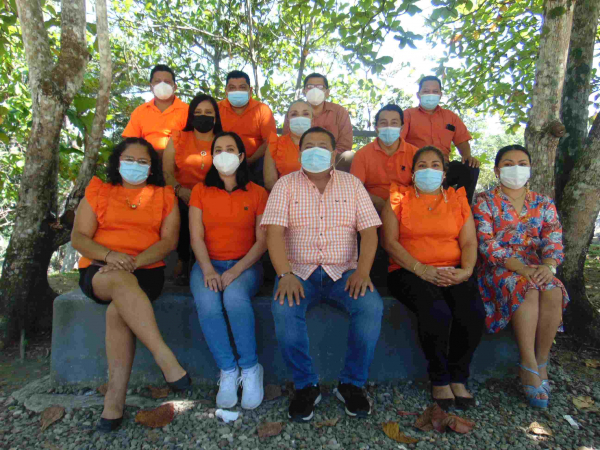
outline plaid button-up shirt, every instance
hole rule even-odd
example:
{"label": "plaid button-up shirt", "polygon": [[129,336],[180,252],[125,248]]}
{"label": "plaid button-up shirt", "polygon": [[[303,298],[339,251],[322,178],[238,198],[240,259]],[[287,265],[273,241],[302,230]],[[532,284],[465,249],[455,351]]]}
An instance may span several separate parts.
{"label": "plaid button-up shirt", "polygon": [[381,222],[369,196],[360,180],[353,175],[335,170],[331,170],[331,178],[322,194],[304,172],[300,170],[280,178],[275,185],[271,193],[260,226],[277,225],[285,227],[285,240],[286,254],[295,274],[305,281],[320,264],[328,275],[335,281],[341,278],[344,272],[357,267],[358,254],[357,243],[357,232],[367,228],[380,226]]}

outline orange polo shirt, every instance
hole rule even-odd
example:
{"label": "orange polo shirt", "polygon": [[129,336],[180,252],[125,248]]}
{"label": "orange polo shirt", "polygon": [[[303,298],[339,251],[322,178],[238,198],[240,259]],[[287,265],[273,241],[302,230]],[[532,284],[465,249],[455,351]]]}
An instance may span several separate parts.
{"label": "orange polo shirt", "polygon": [[262,143],[266,141],[272,133],[276,133],[276,124],[271,110],[267,105],[252,98],[250,98],[249,102],[241,116],[237,114],[227,99],[223,100],[218,103],[223,130],[226,131],[234,132],[240,136],[244,143],[247,157],[251,157]]}
{"label": "orange polo shirt", "polygon": [[419,148],[430,145],[437,147],[448,157],[451,150],[451,144],[459,145],[464,142],[471,140],[472,138],[462,120],[454,113],[437,105],[432,114],[427,113],[420,105],[419,107],[406,109],[404,112],[404,124],[401,137],[411,144]]}
{"label": "orange polo shirt", "polygon": [[[464,188],[460,188],[456,191],[450,187],[446,192],[447,204],[440,194],[436,195],[420,194],[416,197],[414,187],[392,185],[390,192],[390,203],[399,223],[399,242],[408,252],[412,256],[423,264],[437,267],[460,266],[461,262],[461,251],[458,239],[460,231],[472,212],[466,197],[466,192]],[[389,272],[402,268],[390,258]]]}
{"label": "orange polo shirt", "polygon": [[182,130],[186,125],[189,106],[176,97],[172,105],[162,112],[154,105],[154,99],[141,105],[134,110],[132,114],[129,122],[123,132],[121,137],[136,137],[146,139],[158,151],[164,150],[172,133],[173,130]]}
{"label": "orange polo shirt", "polygon": [[301,169],[301,164],[299,158],[299,146],[293,142],[290,133],[278,137],[276,133],[270,135],[268,151],[270,152],[273,159],[280,177]]}
{"label": "orange polo shirt", "polygon": [[212,165],[211,146],[213,141],[204,141],[196,139],[193,131],[173,131],[172,137],[175,150],[175,177],[178,183],[191,190],[196,184],[204,181],[208,171]]}
{"label": "orange polo shirt", "polygon": [[353,159],[350,172],[362,181],[369,193],[385,200],[389,199],[390,185],[392,181],[401,185],[409,185],[411,181],[411,176],[412,163],[414,155],[418,149],[414,146],[401,139],[398,150],[393,154],[389,155],[380,147],[378,137],[374,141],[368,144],[357,151]]}
{"label": "orange polo shirt", "polygon": [[208,187],[203,184],[197,184],[192,191],[190,202],[190,206],[202,209],[202,220],[204,227],[204,240],[211,260],[237,260],[243,258],[256,242],[256,218],[264,213],[267,202],[268,194],[265,189],[250,181],[246,186],[246,191],[238,188],[231,192],[215,187]]}
{"label": "orange polo shirt", "polygon": [[[128,189],[122,186],[102,182],[98,177],[93,177],[85,191],[85,197],[95,214],[98,225],[92,240],[97,243],[113,251],[124,253],[135,257],[156,243],[160,241],[161,237],[160,233],[163,220],[171,213],[175,202],[174,190],[171,186],[161,187],[149,185],[136,189]],[[92,260],[83,256],[79,261],[78,268],[88,268]],[[164,266],[163,260],[141,268],[147,269]],[[135,209],[131,208],[130,204],[138,205]]]}

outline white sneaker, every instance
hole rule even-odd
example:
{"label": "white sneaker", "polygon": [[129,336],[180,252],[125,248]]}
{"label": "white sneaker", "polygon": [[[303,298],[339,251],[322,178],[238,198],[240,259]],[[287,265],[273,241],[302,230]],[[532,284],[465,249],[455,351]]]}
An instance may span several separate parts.
{"label": "white sneaker", "polygon": [[216,404],[217,408],[232,408],[237,404],[238,398],[237,394],[238,386],[239,368],[236,367],[236,369],[230,372],[225,372],[221,370],[219,382],[218,380],[219,390],[216,399]]}
{"label": "white sneaker", "polygon": [[238,384],[242,384],[243,391],[242,392],[242,400],[241,405],[243,409],[251,410],[257,408],[262,402],[264,397],[263,376],[263,366],[257,363],[253,368],[242,370],[241,376],[238,381]]}

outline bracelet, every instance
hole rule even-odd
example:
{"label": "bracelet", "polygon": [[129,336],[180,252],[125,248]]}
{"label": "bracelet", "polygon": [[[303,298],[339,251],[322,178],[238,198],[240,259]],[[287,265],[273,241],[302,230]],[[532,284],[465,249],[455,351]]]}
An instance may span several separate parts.
{"label": "bracelet", "polygon": [[288,272],[283,273],[279,275],[278,276],[279,280],[280,279],[286,276],[287,275],[294,273],[292,271],[288,271]]}
{"label": "bracelet", "polygon": [[421,277],[425,275],[428,269],[428,267],[429,266],[425,265],[425,269],[424,272],[419,276]]}
{"label": "bracelet", "polygon": [[108,256],[112,251],[113,250],[109,250],[105,256],[104,261],[104,262],[108,262],[106,260]]}
{"label": "bracelet", "polygon": [[416,273],[416,269],[419,264],[422,264],[418,261],[417,261],[413,268],[413,273],[417,274]]}
{"label": "bracelet", "polygon": [[415,271],[415,274],[419,277],[423,277],[426,273],[428,269],[428,266],[427,265],[423,265],[425,269],[424,270],[421,274],[417,274]]}

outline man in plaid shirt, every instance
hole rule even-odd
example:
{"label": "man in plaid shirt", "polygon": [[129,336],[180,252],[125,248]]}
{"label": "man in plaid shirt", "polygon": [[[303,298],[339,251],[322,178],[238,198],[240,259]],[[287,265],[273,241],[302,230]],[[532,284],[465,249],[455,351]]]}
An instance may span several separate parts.
{"label": "man in plaid shirt", "polygon": [[[366,381],[380,331],[383,306],[382,299],[374,287],[369,276],[378,243],[377,230],[381,222],[366,190],[358,178],[334,168],[336,144],[333,135],[323,128],[313,127],[305,132],[299,143],[302,169],[279,179],[271,192],[261,224],[267,228],[267,240],[270,257],[278,276],[275,286],[274,302],[272,308],[278,341],[286,364],[293,374],[296,394],[290,404],[288,418],[302,422],[312,419],[315,405],[321,400],[318,375],[314,372],[310,355],[306,321],[306,312],[309,305],[327,299],[340,305],[348,312],[351,318],[346,359],[335,394],[345,405],[346,413],[351,416],[367,416],[372,410],[362,387]],[[361,234],[360,258],[357,249],[357,231]]]}

